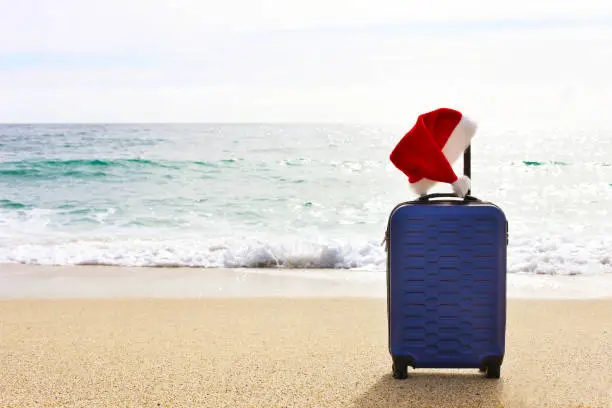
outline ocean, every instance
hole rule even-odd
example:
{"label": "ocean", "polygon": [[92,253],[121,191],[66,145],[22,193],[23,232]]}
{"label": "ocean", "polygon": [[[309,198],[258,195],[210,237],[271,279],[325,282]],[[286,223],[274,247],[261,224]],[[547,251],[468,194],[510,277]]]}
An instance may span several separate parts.
{"label": "ocean", "polygon": [[[157,266],[162,267],[305,269],[324,268],[385,272],[385,254],[381,244],[389,213],[397,203],[415,198],[402,174],[389,162],[389,152],[413,123],[402,126],[314,124],[140,124],[0,125],[0,264]],[[550,129],[479,129],[474,139],[472,164],[473,196],[499,204],[509,220],[508,272],[512,274],[545,275],[612,275],[612,129],[578,130]],[[447,185],[438,185],[433,191],[451,191]]]}

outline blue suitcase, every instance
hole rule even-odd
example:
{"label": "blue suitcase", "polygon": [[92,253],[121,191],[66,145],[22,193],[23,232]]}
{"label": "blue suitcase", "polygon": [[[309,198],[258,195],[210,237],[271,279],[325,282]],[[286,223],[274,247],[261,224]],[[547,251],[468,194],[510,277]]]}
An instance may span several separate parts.
{"label": "blue suitcase", "polygon": [[[431,194],[415,200],[398,204],[390,214],[386,234],[389,349],[393,362],[393,376],[397,379],[407,378],[409,366],[415,368],[477,368],[489,378],[499,378],[505,347],[506,305],[506,249],[508,241],[508,225],[505,215],[499,207],[471,196],[461,199],[452,194]],[[466,172],[469,176],[469,148],[466,154]]]}

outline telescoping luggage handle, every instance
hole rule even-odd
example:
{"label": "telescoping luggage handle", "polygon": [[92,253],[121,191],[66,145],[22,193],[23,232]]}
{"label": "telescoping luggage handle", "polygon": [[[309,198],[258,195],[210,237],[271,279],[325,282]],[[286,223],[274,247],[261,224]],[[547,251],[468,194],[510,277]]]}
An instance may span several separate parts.
{"label": "telescoping luggage handle", "polygon": [[[418,198],[417,202],[427,202],[433,199],[444,198],[459,198],[456,194],[444,193],[434,193],[430,194],[424,195]],[[471,146],[468,146],[464,153],[463,160],[464,175],[465,175],[471,179]],[[471,196],[471,189],[469,189],[466,194],[463,200],[466,201],[480,201],[476,198]]]}
{"label": "telescoping luggage handle", "polygon": [[[471,179],[471,146],[468,146],[465,152],[464,153],[464,174]],[[469,190],[468,193],[469,195]]]}

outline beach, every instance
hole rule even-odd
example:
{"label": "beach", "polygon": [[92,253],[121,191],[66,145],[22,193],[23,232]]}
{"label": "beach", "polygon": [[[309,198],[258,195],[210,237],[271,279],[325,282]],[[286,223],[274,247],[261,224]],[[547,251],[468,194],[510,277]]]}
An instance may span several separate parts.
{"label": "beach", "polygon": [[[612,408],[612,116],[608,112],[612,94],[612,2],[500,2],[440,0],[429,6],[416,2],[157,1],[106,1],[93,8],[89,1],[7,1],[0,14],[0,191],[0,408],[192,407],[229,408],[461,408]],[[470,365],[472,369],[409,369],[407,380],[394,379],[390,344],[397,358],[395,377],[405,377],[403,362],[429,367]],[[388,305],[392,305],[393,320],[389,331]],[[496,368],[504,350],[500,379]]]}
{"label": "beach", "polygon": [[390,211],[400,202],[413,198],[402,174],[389,162],[389,152],[407,127],[298,124],[56,124],[52,125],[1,125],[0,181],[4,187],[0,201],[0,407],[475,407],[612,407],[612,272],[609,203],[612,198],[609,129],[590,135],[592,143],[575,150],[583,130],[559,134],[556,130],[517,132],[508,127],[481,132],[473,149],[474,195],[501,206],[509,220],[506,354],[499,381],[486,379],[476,370],[411,370],[408,381],[393,381],[388,346],[386,304],[386,252],[382,243]]}
{"label": "beach", "polygon": [[[298,297],[248,295],[187,297],[165,296],[117,296],[79,297],[77,286],[59,296],[50,285],[46,296],[3,296],[0,307],[0,407],[103,407],[111,406],[158,407],[556,407],[612,407],[612,327],[612,298],[570,299],[542,299],[511,297],[508,302],[506,353],[500,380],[486,379],[475,370],[410,370],[410,378],[402,382],[391,378],[391,362],[387,346],[386,300],[380,296],[331,296],[331,291],[319,297],[307,292]],[[96,275],[96,267],[62,268],[51,269],[56,279],[76,273]],[[11,270],[13,276],[41,271],[35,267],[2,264],[3,271]],[[118,279],[111,268],[108,282]],[[159,272],[170,274],[172,270],[158,268]]]}

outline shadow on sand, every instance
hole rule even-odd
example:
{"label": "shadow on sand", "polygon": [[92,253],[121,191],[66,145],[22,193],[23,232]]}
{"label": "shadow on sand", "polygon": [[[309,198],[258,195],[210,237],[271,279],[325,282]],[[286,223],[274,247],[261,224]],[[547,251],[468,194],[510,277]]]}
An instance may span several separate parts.
{"label": "shadow on sand", "polygon": [[355,400],[354,406],[362,408],[389,407],[397,408],[404,407],[440,408],[447,407],[470,407],[503,408],[501,396],[503,379],[488,379],[476,371],[472,373],[468,372],[450,373],[431,370],[410,370],[408,380],[395,380],[390,373],[384,376],[366,392]]}

